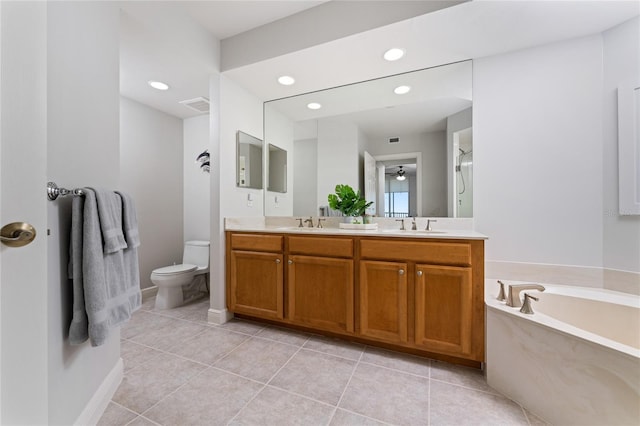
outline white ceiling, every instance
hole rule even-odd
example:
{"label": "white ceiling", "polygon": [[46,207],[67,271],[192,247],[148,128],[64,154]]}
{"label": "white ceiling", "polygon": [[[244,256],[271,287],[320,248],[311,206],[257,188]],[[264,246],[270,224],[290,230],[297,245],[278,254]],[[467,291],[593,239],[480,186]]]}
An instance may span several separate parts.
{"label": "white ceiling", "polygon": [[[224,72],[225,76],[232,79],[262,100],[269,100],[462,60],[491,55],[600,32],[640,14],[640,2],[635,0],[623,1],[501,1],[475,0],[333,41]],[[318,1],[241,1],[122,2],[123,22],[121,41],[121,94],[181,118],[197,115],[176,102],[182,100],[208,95],[209,75],[217,70],[218,40],[263,25],[279,25],[275,21],[323,3]],[[408,53],[402,60],[392,63],[383,62],[381,53],[392,45],[404,48]],[[150,78],[165,81],[173,88],[166,92],[156,92],[145,84]],[[275,78],[284,74],[293,75],[297,81],[294,86],[285,87],[278,85]]]}
{"label": "white ceiling", "polygon": [[297,0],[275,1],[236,0],[232,1],[218,0],[214,1],[184,1],[184,9],[217,39],[221,40],[275,21],[321,4],[329,0]]}

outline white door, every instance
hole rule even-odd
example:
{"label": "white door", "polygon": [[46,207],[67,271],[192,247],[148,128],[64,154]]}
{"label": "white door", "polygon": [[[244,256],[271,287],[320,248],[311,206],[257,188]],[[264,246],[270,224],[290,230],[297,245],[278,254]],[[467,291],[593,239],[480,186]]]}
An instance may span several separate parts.
{"label": "white door", "polygon": [[46,2],[0,2],[0,227],[13,222],[27,222],[34,226],[37,233],[34,241],[26,246],[13,248],[0,243],[0,424],[47,424],[47,395],[47,339],[47,285],[46,262],[47,257],[46,200],[46,124]]}
{"label": "white door", "polygon": [[370,215],[376,215],[378,210],[377,208],[376,173],[376,159],[366,151],[364,153],[364,180],[365,184],[364,191],[364,195],[367,202],[374,202],[365,212]]}

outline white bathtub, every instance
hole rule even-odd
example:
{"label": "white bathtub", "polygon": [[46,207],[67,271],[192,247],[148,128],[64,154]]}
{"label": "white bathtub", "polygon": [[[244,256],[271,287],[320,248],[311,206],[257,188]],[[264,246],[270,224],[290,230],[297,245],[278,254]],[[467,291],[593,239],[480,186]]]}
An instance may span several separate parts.
{"label": "white bathtub", "polygon": [[[489,385],[522,405],[536,415],[554,425],[640,425],[640,297],[599,289],[544,284],[545,292],[525,291],[540,298],[538,302],[532,300],[533,315],[521,314],[518,308],[511,308],[496,300],[498,285],[494,279],[485,282],[487,314],[486,374]],[[516,281],[502,281],[506,284],[523,283]]]}

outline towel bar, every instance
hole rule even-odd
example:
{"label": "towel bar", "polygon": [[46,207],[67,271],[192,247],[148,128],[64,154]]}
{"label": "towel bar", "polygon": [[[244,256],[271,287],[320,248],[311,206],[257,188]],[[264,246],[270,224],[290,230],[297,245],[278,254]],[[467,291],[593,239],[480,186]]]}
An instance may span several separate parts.
{"label": "towel bar", "polygon": [[76,196],[84,196],[84,192],[81,188],[77,188],[72,190],[70,190],[63,188],[59,188],[55,182],[47,182],[47,196],[50,201],[56,200],[60,196],[65,196],[69,195]]}

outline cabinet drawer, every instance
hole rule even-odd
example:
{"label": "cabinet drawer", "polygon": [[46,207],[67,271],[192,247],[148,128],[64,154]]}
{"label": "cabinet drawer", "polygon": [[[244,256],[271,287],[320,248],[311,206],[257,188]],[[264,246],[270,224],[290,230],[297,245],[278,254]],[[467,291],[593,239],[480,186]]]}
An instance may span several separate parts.
{"label": "cabinet drawer", "polygon": [[471,265],[471,245],[466,243],[429,242],[419,241],[410,241],[404,240],[400,241],[378,240],[372,239],[370,240],[361,240],[360,245],[360,257],[370,259],[391,260],[410,261],[448,265],[457,265],[466,266]]}
{"label": "cabinet drawer", "polygon": [[263,251],[276,252],[281,252],[283,249],[283,241],[284,237],[280,235],[244,234],[231,234],[231,248],[235,250]]}
{"label": "cabinet drawer", "polygon": [[353,243],[352,239],[338,238],[310,237],[306,237],[288,236],[288,249],[290,254],[298,254],[324,256],[335,257],[353,257]]}

